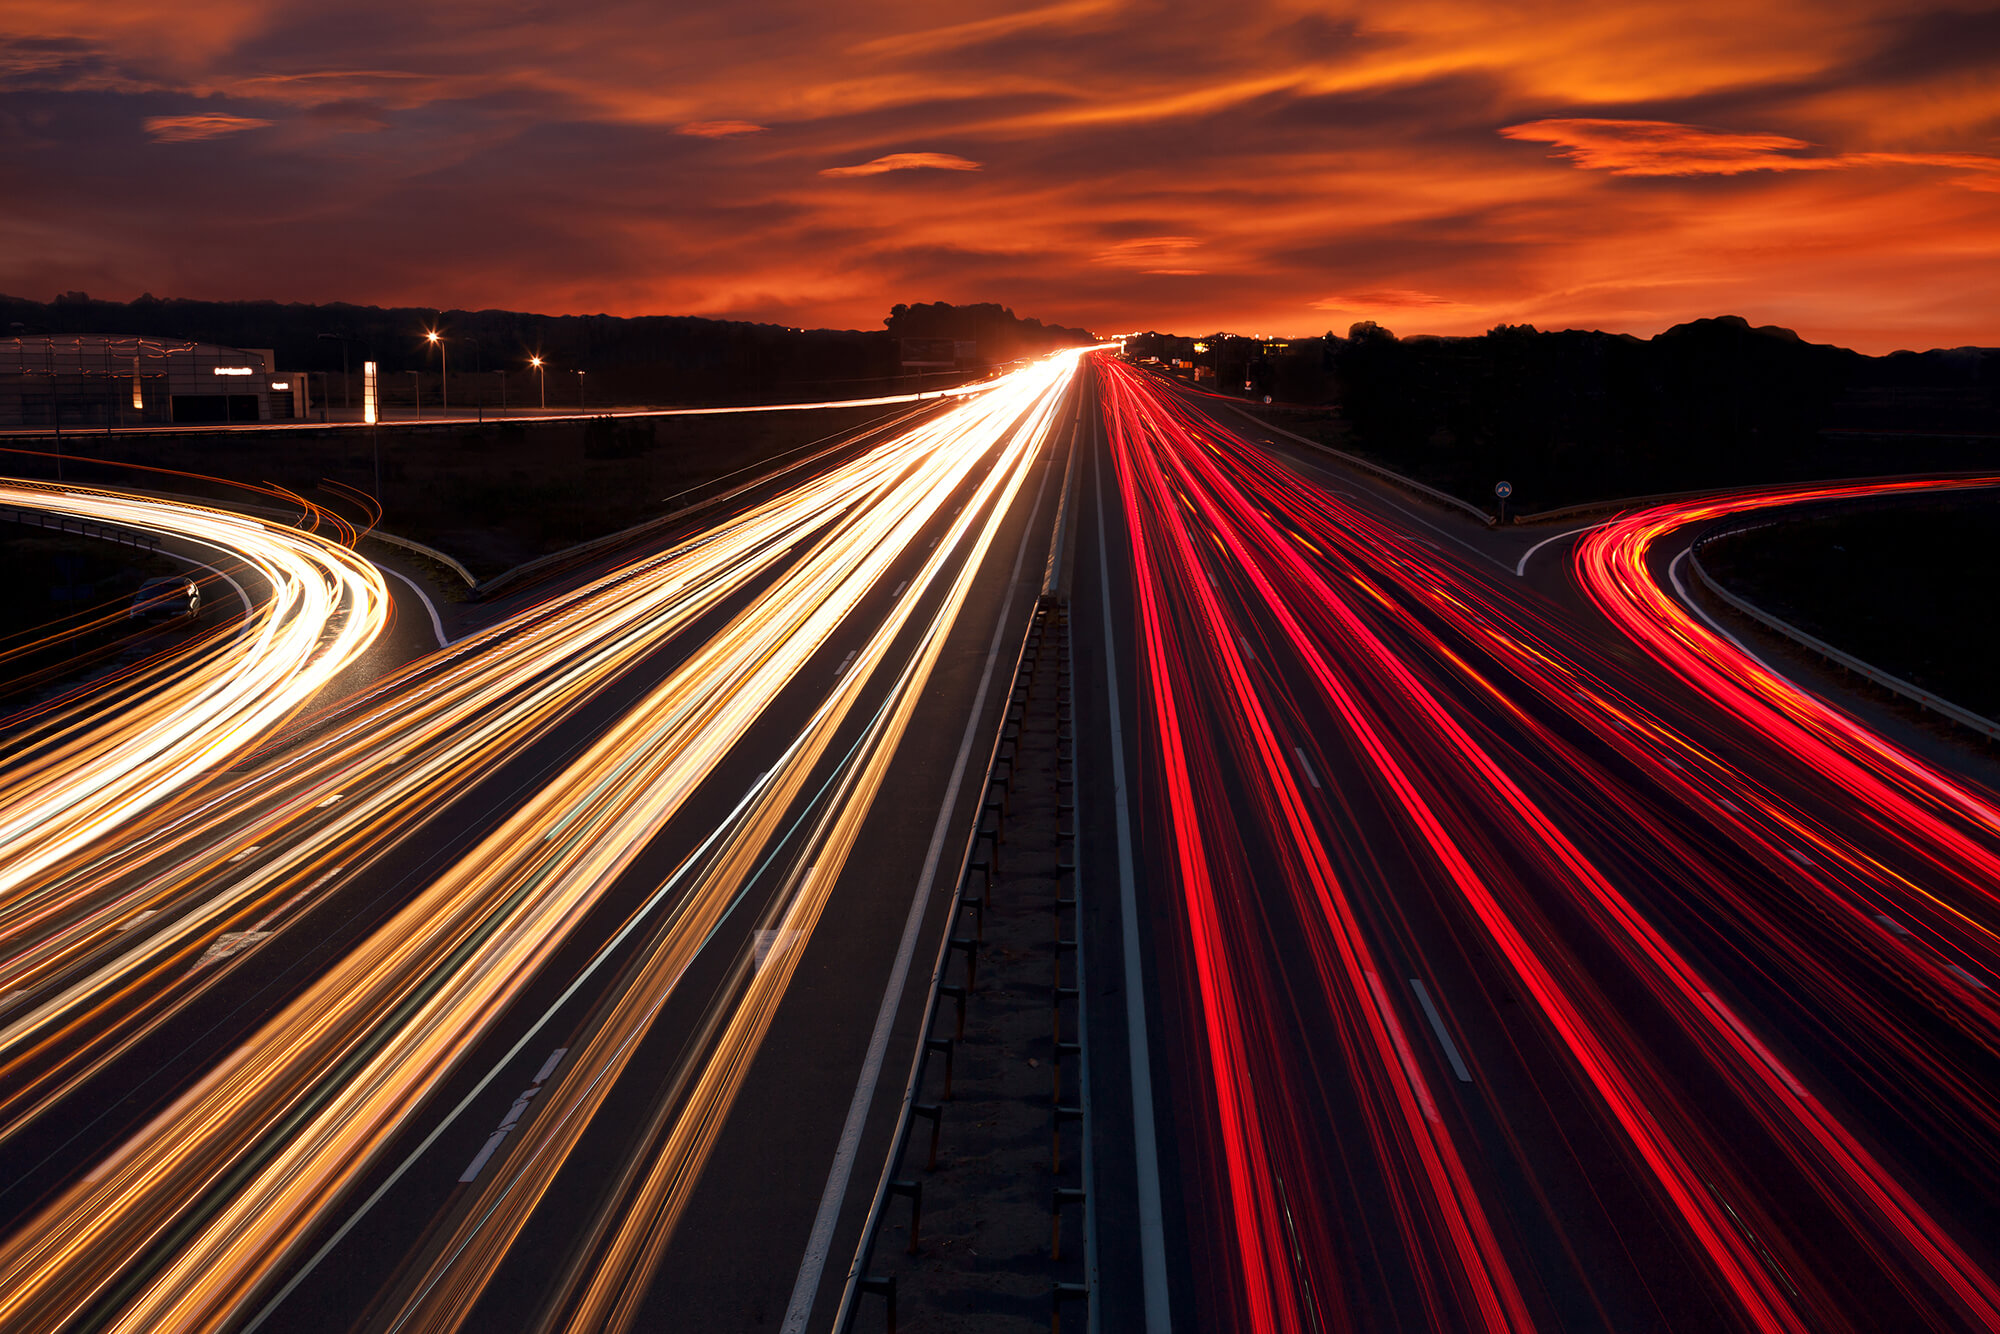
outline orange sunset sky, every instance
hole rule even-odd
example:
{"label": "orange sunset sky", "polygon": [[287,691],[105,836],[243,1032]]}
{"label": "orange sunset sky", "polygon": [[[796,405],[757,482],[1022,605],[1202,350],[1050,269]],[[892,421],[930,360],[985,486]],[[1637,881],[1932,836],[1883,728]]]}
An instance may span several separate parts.
{"label": "orange sunset sky", "polygon": [[805,325],[875,328],[893,301],[1001,301],[1029,316],[1096,329],[1316,333],[1371,317],[1403,333],[1475,333],[1501,321],[1653,333],[1682,319],[1730,312],[1866,351],[2000,343],[2000,7],[1865,0],[1598,0],[1594,3],[1067,3],[1005,6],[922,3],[259,3],[254,0],[51,0],[0,11],[0,292],[46,300],[59,291],[641,314],[697,314]]}

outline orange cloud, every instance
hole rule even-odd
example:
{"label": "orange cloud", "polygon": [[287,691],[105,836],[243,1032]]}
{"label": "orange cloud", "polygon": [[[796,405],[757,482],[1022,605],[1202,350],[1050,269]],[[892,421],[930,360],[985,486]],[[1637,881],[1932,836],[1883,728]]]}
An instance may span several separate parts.
{"label": "orange cloud", "polygon": [[1167,235],[1136,238],[1118,242],[1099,252],[1094,258],[1095,263],[1137,269],[1151,273],[1171,273],[1184,274],[1202,271],[1189,269],[1163,269],[1155,266],[1180,260],[1189,252],[1200,245],[1195,237]]}
{"label": "orange cloud", "polygon": [[1812,147],[1804,141],[1773,134],[1731,134],[1673,122],[1576,118],[1542,120],[1504,127],[1499,133],[1511,139],[1557,144],[1557,152],[1582,168],[1606,170],[1619,175],[1690,175],[1814,169],[1829,165],[1828,161],[1786,156]]}
{"label": "orange cloud", "polygon": [[681,135],[715,139],[763,132],[767,127],[753,122],[742,120],[714,120],[689,122],[679,125],[674,132]]}
{"label": "orange cloud", "polygon": [[1809,142],[1774,134],[1737,134],[1671,122],[1598,119],[1549,119],[1504,127],[1499,133],[1508,138],[1557,145],[1557,152],[1580,167],[1629,176],[1732,175],[1753,172],[1819,171],[1871,166],[1909,165],[1957,168],[1978,174],[1959,182],[1979,189],[2000,190],[2000,157],[1962,153],[1851,152],[1811,157],[1793,155],[1814,147]]}
{"label": "orange cloud", "polygon": [[144,123],[145,130],[155,142],[184,142],[212,139],[272,125],[271,120],[217,113],[148,117]]}
{"label": "orange cloud", "polygon": [[920,169],[939,169],[974,173],[983,169],[983,164],[957,155],[934,152],[911,152],[888,155],[860,164],[823,169],[819,174],[824,176],[839,177],[867,176],[897,171]]}
{"label": "orange cloud", "polygon": [[[1616,5],[1499,5],[1487,0],[1243,0],[1218,24],[1115,0],[1039,0],[963,14],[910,3],[834,7],[781,0],[756,24],[676,5],[470,8],[354,0],[340,11],[259,0],[42,0],[0,30],[0,179],[23,182],[0,211],[0,291],[210,296],[723,316],[795,325],[874,327],[893,301],[988,301],[1072,326],[1311,331],[1374,316],[1406,333],[1471,333],[1501,321],[1652,331],[1724,310],[1870,350],[2000,341],[2000,21],[1989,0],[1622,0]],[[269,125],[223,168],[155,144],[233,135]]]}
{"label": "orange cloud", "polygon": [[1355,311],[1385,308],[1421,309],[1427,307],[1454,306],[1460,304],[1447,298],[1424,292],[1404,289],[1361,292],[1333,297],[1311,303],[1314,309],[1334,311]]}

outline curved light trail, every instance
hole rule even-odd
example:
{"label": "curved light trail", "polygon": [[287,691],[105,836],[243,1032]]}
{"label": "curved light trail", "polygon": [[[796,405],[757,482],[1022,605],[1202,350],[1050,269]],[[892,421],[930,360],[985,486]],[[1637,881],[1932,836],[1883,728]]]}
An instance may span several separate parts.
{"label": "curved light trail", "polygon": [[87,699],[38,724],[0,775],[0,922],[25,909],[21,892],[43,871],[135,820],[245,751],[293,713],[370,644],[385,624],[390,600],[373,565],[341,545],[307,533],[205,507],[95,489],[0,481],[0,504],[119,526],[196,547],[255,576],[270,589],[225,643],[206,642],[155,661],[135,698],[108,715]]}

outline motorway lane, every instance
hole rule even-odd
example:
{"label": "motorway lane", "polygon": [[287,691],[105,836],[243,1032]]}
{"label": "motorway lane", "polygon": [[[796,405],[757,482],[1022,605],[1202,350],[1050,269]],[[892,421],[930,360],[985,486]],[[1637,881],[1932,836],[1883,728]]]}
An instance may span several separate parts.
{"label": "motorway lane", "polygon": [[[970,616],[954,634],[835,891],[835,903],[810,937],[732,1112],[714,1128],[716,1142],[638,1312],[642,1325],[671,1316],[701,1327],[744,1328],[776,1323],[784,1312],[896,939],[910,904],[932,818],[993,631],[985,616]],[[360,1274],[390,1268],[424,1241],[415,1225],[436,1215],[429,1234],[436,1249],[478,1199],[457,1177],[556,1047],[577,1047],[588,1022],[565,1012],[547,1030],[566,1035],[523,1049],[452,1130],[371,1214],[370,1235],[354,1234],[286,1304],[286,1329],[308,1312],[342,1309],[337,1295]],[[603,1180],[622,1165],[617,1137],[580,1144],[468,1318],[473,1328],[516,1328],[548,1295],[553,1264],[595,1212]],[[733,937],[701,955],[631,1060],[636,1076],[615,1090],[599,1117],[621,1130],[647,1122],[658,1089],[672,1084],[683,1045],[708,1017],[709,998],[745,984],[741,961],[754,955],[759,917],[745,913]],[[759,766],[751,760],[759,744],[774,750],[797,731],[803,698],[788,716],[774,709],[760,743],[753,737],[704,809],[691,810],[678,840],[672,827],[630,874],[641,893],[667,879],[687,843],[714,827]],[[1020,545],[1045,539],[1053,496],[1040,494],[1048,465],[1038,465],[1032,504],[1017,504],[979,574],[973,606],[990,609],[1003,598]],[[831,1282],[821,1288],[822,1308],[839,1300],[840,1256],[851,1250],[873,1178],[864,1165],[884,1153],[900,1091],[892,1076],[881,1090],[860,1155],[863,1167],[835,1234]],[[926,976],[910,976],[891,1071],[906,1065]],[[945,894],[929,904],[919,957],[933,952]],[[824,649],[813,670],[832,678],[851,640]],[[1031,599],[1016,596],[1005,637],[1019,638]],[[378,1307],[371,1328],[396,1328],[394,1302]],[[510,1026],[482,1045],[502,1052],[519,1039]],[[970,787],[960,793],[960,816],[968,819],[978,794]],[[481,1178],[504,1184],[509,1170],[496,1162]],[[538,1014],[539,994],[522,1006],[524,1017]],[[575,970],[565,963],[547,970],[558,979]],[[998,699],[987,702],[988,723],[997,718]],[[405,1298],[416,1278],[405,1270]]]}
{"label": "motorway lane", "polygon": [[[984,519],[988,511],[978,506],[971,507],[962,517],[947,513],[948,505],[933,505],[918,527],[910,531],[907,538],[899,537],[897,541],[883,548],[881,553],[862,550],[858,552],[869,566],[871,581],[863,585],[864,592],[879,583],[886,584],[898,561],[912,553],[920,557],[928,557],[931,549],[922,547],[919,540],[926,532],[938,536],[938,525],[951,523],[954,518],[959,518],[954,532],[944,534],[943,549],[937,553],[939,559],[950,558],[945,564],[936,566],[936,572],[941,575],[949,566],[952,560],[962,560],[969,541],[976,535],[975,547],[983,547],[994,539],[997,530]],[[892,642],[876,636],[867,642],[866,651],[851,649],[845,658],[828,661],[828,655],[836,651],[832,643],[815,650],[810,641],[791,651],[795,654],[802,651],[812,655],[811,661],[819,664],[817,668],[807,668],[805,659],[800,659],[802,677],[806,671],[825,671],[836,678],[844,673],[854,652],[862,651],[862,658],[849,678],[857,691],[868,674],[865,669],[870,662],[881,660],[880,655],[886,652]],[[914,577],[901,579],[889,599],[895,615],[907,618],[923,610],[925,603],[919,600],[936,600],[937,580]],[[1018,464],[1024,467],[1030,458],[1042,427],[1030,423],[1027,427],[1015,433],[1015,443],[1008,447]],[[285,948],[279,942],[298,939],[297,933],[280,932],[269,942],[258,941],[256,948],[248,954],[248,958],[276,963],[281,960]],[[988,474],[986,484],[989,488],[1004,477],[1009,487],[1018,488],[1024,476],[1019,465]],[[714,781],[726,786],[730,783],[743,781],[744,775],[725,773],[726,765],[723,770],[717,770]],[[367,792],[346,791],[341,794],[345,801],[356,803],[373,799]],[[596,910],[600,914],[616,911],[617,892],[613,892],[606,897],[602,906]],[[944,641],[933,634],[926,639],[933,646],[928,651],[934,660],[942,652]],[[960,603],[971,594],[971,585],[963,584],[951,596]],[[836,725],[823,739],[837,750],[839,742],[838,729]],[[921,692],[915,692],[914,677],[905,693],[911,703],[922,699]],[[779,571],[777,566],[768,566],[773,578],[783,579],[791,576],[789,571]],[[1016,507],[1001,503],[995,513],[1011,515]],[[799,532],[794,539],[794,545],[810,539],[810,532]],[[953,485],[953,491],[960,494],[960,505],[964,504],[963,491],[967,483]],[[802,784],[812,777],[808,770],[801,770],[797,777]],[[883,756],[894,753],[894,746],[880,750]],[[397,743],[385,737],[382,741],[383,748]],[[919,452],[912,457],[922,459],[928,457],[919,446]],[[850,831],[849,838],[858,837],[861,831],[857,828]],[[338,890],[329,890],[327,902],[331,902]],[[567,613],[553,613],[550,619],[559,620]],[[783,717],[784,709],[780,706],[772,716]],[[459,654],[444,655],[448,662],[457,659]],[[744,741],[746,745],[751,743],[753,734],[745,734]],[[938,677],[942,680],[949,676],[952,669],[948,669]],[[325,751],[330,747],[318,744],[314,750]],[[981,521],[976,529],[971,524],[976,516]],[[313,789],[311,795],[318,796],[323,786]],[[764,839],[753,840],[754,845],[761,847]],[[940,498],[948,501],[950,496],[938,492]],[[780,556],[789,556],[791,552],[789,546]],[[923,467],[933,468],[938,465],[924,462]],[[902,596],[906,587],[911,589],[908,597]],[[829,548],[831,554],[838,554],[839,548]],[[1024,521],[1016,516],[1010,521],[1017,523]],[[880,600],[879,590],[870,595]],[[770,963],[775,956],[767,955],[766,962]],[[887,761],[878,761],[877,768],[881,767]],[[753,992],[757,985],[753,982],[749,987]],[[948,709],[952,706],[946,703],[939,706]],[[752,605],[760,604],[762,599],[756,599]],[[963,468],[963,462],[951,465]],[[826,888],[829,892],[832,888],[830,880]],[[320,809],[316,802],[311,809]],[[772,808],[781,812],[785,807]],[[734,764],[734,768],[742,768],[741,764]],[[904,721],[906,727],[908,722],[907,716]],[[344,806],[336,809],[348,809]]]}
{"label": "motorway lane", "polygon": [[[1198,1152],[1183,1166],[1197,1271],[1214,1279],[1192,1306],[1202,1322],[1269,1327],[1796,1328],[1889,1326],[1913,1319],[1978,1321],[1993,1257],[1967,1255],[1992,1207],[1991,1183],[1939,1170],[1938,1137],[1990,1163],[1988,1120],[1966,1110],[1966,1087],[1993,1073],[1990,1034],[1967,1033],[1958,1003],[1908,986],[1888,1004],[1855,955],[1878,945],[1825,920],[1828,885],[1791,854],[1818,855],[1718,819],[1718,800],[1777,819],[1819,802],[1826,844],[1852,832],[1851,796],[1802,774],[1677,686],[1520,589],[1297,489],[1231,448],[1225,474],[1185,470],[1132,497],[1162,582],[1152,633],[1166,636],[1147,683],[1156,738],[1175,735],[1160,689],[1200,721],[1177,740],[1193,783],[1152,795],[1155,836],[1182,839],[1181,858],[1151,857],[1155,912],[1174,913],[1161,937],[1163,1030],[1210,1079],[1181,1090],[1177,1111]],[[1335,1188],[1308,1216],[1265,1184],[1283,1160]],[[1355,920],[1338,963],[1311,954],[1314,915]],[[1225,475],[1249,490],[1239,504],[1215,500]],[[1455,1063],[1430,1034],[1454,1033]],[[1293,1110],[1257,1116],[1259,1097]],[[1250,545],[1217,551],[1217,531]],[[1306,669],[1330,653],[1333,678]],[[1172,773],[1172,754],[1139,769]],[[1923,1204],[1893,1192],[1917,1181]]]}

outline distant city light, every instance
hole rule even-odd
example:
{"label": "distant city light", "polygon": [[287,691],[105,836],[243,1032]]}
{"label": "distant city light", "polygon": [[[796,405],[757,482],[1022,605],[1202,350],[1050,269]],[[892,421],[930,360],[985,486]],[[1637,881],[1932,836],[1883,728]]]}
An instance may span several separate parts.
{"label": "distant city light", "polygon": [[364,381],[363,388],[363,419],[365,424],[374,425],[378,422],[378,364],[373,361],[365,361],[363,368]]}

